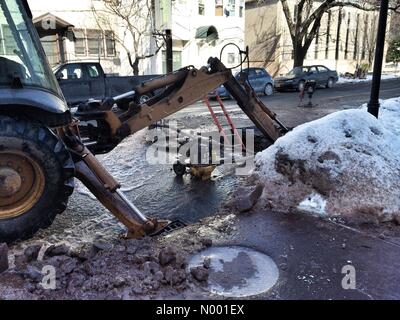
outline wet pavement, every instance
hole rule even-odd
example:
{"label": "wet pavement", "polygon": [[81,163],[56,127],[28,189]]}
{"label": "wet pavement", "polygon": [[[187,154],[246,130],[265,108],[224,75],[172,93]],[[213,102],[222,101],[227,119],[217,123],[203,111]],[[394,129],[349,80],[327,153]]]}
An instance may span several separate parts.
{"label": "wet pavement", "polygon": [[[397,242],[377,237],[367,231],[356,230],[317,218],[295,214],[274,213],[265,212],[253,212],[249,215],[237,217],[232,227],[235,231],[227,240],[221,239],[215,242],[216,246],[238,245],[251,248],[270,256],[279,267],[279,280],[272,290],[260,297],[278,299],[400,299],[400,275],[398,271],[400,264],[400,246]],[[344,280],[348,269],[354,267],[354,289],[351,288],[352,281]]]}

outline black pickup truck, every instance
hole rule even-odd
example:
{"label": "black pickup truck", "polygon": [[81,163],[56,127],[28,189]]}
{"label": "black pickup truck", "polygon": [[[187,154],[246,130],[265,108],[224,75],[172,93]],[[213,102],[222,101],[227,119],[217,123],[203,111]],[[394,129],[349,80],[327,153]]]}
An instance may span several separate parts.
{"label": "black pickup truck", "polygon": [[[112,76],[106,75],[100,63],[96,62],[69,62],[55,67],[53,70],[69,106],[75,106],[90,99],[101,100],[107,97],[114,97],[132,91],[134,87],[157,76],[156,75],[136,76]],[[118,106],[126,109],[128,102],[133,99],[126,99],[119,102]],[[149,98],[148,96],[135,97],[142,103]]]}

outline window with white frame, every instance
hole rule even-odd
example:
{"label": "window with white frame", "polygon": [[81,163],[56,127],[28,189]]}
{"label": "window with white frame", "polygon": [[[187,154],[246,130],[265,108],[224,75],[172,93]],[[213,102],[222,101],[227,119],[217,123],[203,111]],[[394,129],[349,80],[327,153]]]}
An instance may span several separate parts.
{"label": "window with white frame", "polygon": [[205,15],[205,5],[204,0],[198,0],[198,14],[201,15]]}
{"label": "window with white frame", "polygon": [[115,40],[115,36],[113,31],[105,31],[106,50],[106,55],[112,57],[116,55]]}
{"label": "window with white frame", "polygon": [[239,17],[243,17],[244,15],[244,0],[240,0],[239,9]]}
{"label": "window with white frame", "polygon": [[9,26],[4,24],[0,26],[0,54],[10,55],[14,55],[14,51],[17,47],[17,46],[13,37],[10,29]]}
{"label": "window with white frame", "polygon": [[[180,51],[175,51],[174,49],[173,54],[173,70],[175,71],[181,68],[182,66],[182,52]],[[162,56],[163,66],[162,64],[163,73],[166,74],[167,72],[166,56],[166,52],[164,49],[162,52]]]}
{"label": "window with white frame", "polygon": [[235,53],[228,53],[228,56],[227,59],[228,57],[227,61],[228,59],[228,64],[234,64],[236,61],[236,57]]}
{"label": "window with white frame", "polygon": [[236,9],[236,0],[228,0],[227,9],[228,13],[229,11],[229,16],[233,17],[234,15],[235,17]]}
{"label": "window with white frame", "polygon": [[74,29],[75,39],[75,54],[79,56],[99,56],[116,57],[116,44],[115,35],[113,31],[108,30],[103,33],[101,30],[93,29]]}
{"label": "window with white frame", "polygon": [[86,41],[85,34],[84,30],[78,29],[76,30],[74,30],[75,40],[75,54],[78,55],[86,55]]}
{"label": "window with white frame", "polygon": [[96,56],[103,55],[104,50],[102,33],[100,30],[92,29],[88,29],[87,32],[88,53],[90,55]]}
{"label": "window with white frame", "polygon": [[223,16],[223,0],[215,0],[215,16]]}

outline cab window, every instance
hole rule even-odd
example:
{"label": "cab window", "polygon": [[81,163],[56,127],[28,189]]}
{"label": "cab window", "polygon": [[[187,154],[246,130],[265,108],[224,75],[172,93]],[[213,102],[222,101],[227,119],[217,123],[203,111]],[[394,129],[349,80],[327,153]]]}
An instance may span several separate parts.
{"label": "cab window", "polygon": [[78,80],[83,78],[83,72],[81,66],[77,65],[68,65],[61,69],[58,73],[58,78],[62,80]]}
{"label": "cab window", "polygon": [[88,67],[88,71],[90,78],[98,78],[100,75],[100,73],[97,65],[89,65]]}

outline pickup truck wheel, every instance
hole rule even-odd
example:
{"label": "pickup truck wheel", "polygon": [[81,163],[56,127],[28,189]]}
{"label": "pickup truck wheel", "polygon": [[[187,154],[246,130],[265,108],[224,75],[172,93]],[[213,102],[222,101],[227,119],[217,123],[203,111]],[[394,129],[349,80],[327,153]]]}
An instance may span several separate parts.
{"label": "pickup truck wheel", "polygon": [[264,94],[267,96],[269,96],[273,95],[274,91],[274,89],[272,85],[273,84],[268,83],[268,85],[267,83],[264,89]]}
{"label": "pickup truck wheel", "polygon": [[330,89],[333,88],[335,83],[333,78],[329,78],[329,79],[326,85],[326,88]]}
{"label": "pickup truck wheel", "polygon": [[150,96],[148,95],[142,95],[141,97],[140,95],[139,102],[141,104],[142,104],[146,102],[150,99]]}
{"label": "pickup truck wheel", "polygon": [[69,153],[60,139],[47,128],[26,121],[0,116],[0,241],[9,243],[18,240],[24,240],[34,235],[38,230],[49,227],[57,214],[61,213],[66,209],[68,198],[73,193],[74,183],[74,164]]}

